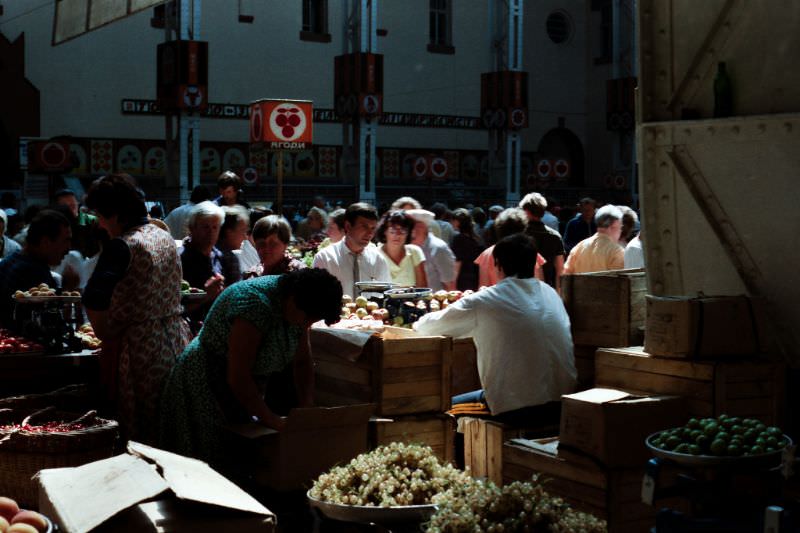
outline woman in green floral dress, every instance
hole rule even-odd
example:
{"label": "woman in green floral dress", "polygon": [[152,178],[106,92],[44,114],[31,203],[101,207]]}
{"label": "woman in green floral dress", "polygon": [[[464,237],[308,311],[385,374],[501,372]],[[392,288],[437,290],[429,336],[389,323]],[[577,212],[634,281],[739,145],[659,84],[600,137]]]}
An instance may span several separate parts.
{"label": "woman in green floral dress", "polygon": [[264,400],[265,386],[269,374],[281,371],[293,363],[294,378],[300,406],[311,406],[313,396],[313,371],[308,334],[311,324],[322,319],[331,324],[339,319],[342,291],[339,281],[324,269],[303,269],[280,276],[263,276],[235,284],[225,290],[215,301],[198,336],[189,345],[178,359],[168,379],[161,402],[160,443],[163,448],[210,462],[222,460],[221,450],[222,430],[224,424],[254,419],[270,428],[281,430],[286,422],[268,408]]}

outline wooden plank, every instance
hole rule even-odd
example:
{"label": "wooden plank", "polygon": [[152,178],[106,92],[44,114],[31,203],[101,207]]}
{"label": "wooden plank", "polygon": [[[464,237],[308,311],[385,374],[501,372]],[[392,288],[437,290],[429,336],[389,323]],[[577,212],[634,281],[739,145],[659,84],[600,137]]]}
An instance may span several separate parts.
{"label": "wooden plank", "polygon": [[316,369],[317,375],[323,375],[343,381],[351,382],[366,385],[370,385],[372,374],[369,370],[357,367],[351,364],[323,360],[321,361],[316,361]]}
{"label": "wooden plank", "polygon": [[316,404],[320,406],[332,407],[337,406],[351,405],[363,403],[363,400],[324,390],[317,388],[314,394]]}
{"label": "wooden plank", "polygon": [[440,393],[440,405],[439,410],[443,412],[449,410],[452,404],[452,366],[453,360],[452,343],[451,341],[446,350],[442,350],[442,359],[440,384],[441,388]]}
{"label": "wooden plank", "polygon": [[382,390],[383,398],[385,399],[409,397],[410,396],[423,396],[434,395],[439,396],[441,393],[441,383],[438,375],[433,380],[393,383],[384,383]]}
{"label": "wooden plank", "polygon": [[408,434],[419,432],[427,433],[432,432],[441,431],[442,427],[445,422],[442,418],[417,418],[408,420],[404,419],[398,419],[393,422],[389,422],[381,424],[384,429],[384,435],[389,436]]}
{"label": "wooden plank", "polygon": [[416,414],[416,413],[439,412],[439,408],[441,404],[441,397],[437,394],[432,396],[401,397],[399,398],[385,398],[380,401],[378,414],[385,415]]}
{"label": "wooden plank", "polygon": [[442,343],[446,340],[442,337],[414,337],[405,339],[390,339],[382,340],[382,351],[384,355],[406,354],[410,355],[420,353],[441,353]]}
{"label": "wooden plank", "polygon": [[499,486],[502,484],[502,474],[503,466],[502,459],[504,436],[504,431],[502,426],[487,422],[485,431],[486,435],[485,457],[487,478]]}
{"label": "wooden plank", "polygon": [[538,451],[512,444],[506,443],[503,450],[504,465],[511,464],[520,464],[540,473],[566,479],[579,479],[586,484],[592,486],[603,489],[607,489],[607,480],[605,475],[597,469],[591,469],[583,465],[575,465],[557,457],[549,456]]}
{"label": "wooden plank", "polygon": [[768,396],[772,396],[775,391],[776,385],[771,379],[766,381],[736,382],[726,381],[727,397],[733,399],[748,398]]}
{"label": "wooden plank", "polygon": [[642,391],[659,394],[673,394],[709,401],[713,399],[714,390],[710,383],[668,375],[640,371],[628,368],[614,367],[597,363],[595,369],[595,381],[598,387],[605,386]]}
{"label": "wooden plank", "polygon": [[772,397],[764,397],[762,398],[753,398],[737,399],[725,398],[722,403],[718,403],[716,409],[716,415],[723,414],[727,414],[731,416],[741,416],[752,417],[758,414],[765,416],[769,415],[771,419],[774,418],[773,409],[774,405]]}
{"label": "wooden plank", "polygon": [[445,436],[443,453],[441,457],[446,462],[454,463],[455,457],[455,446],[454,442],[455,434],[455,419],[448,416],[446,419],[446,423],[444,426],[444,436]]}
{"label": "wooden plank", "polygon": [[484,459],[486,451],[486,427],[482,420],[478,419],[472,419],[466,427],[466,431],[464,437],[465,443],[468,439],[471,443],[470,450],[470,455],[465,457],[465,466],[469,468],[470,474],[474,477],[478,478],[487,476],[487,466]]}
{"label": "wooden plank", "polygon": [[641,346],[623,349],[605,348],[598,348],[596,355],[596,363],[612,367],[655,373],[706,381],[711,381],[714,377],[716,362],[704,362],[652,357],[642,351]]}
{"label": "wooden plank", "polygon": [[438,380],[442,371],[441,365],[435,365],[431,366],[410,367],[398,368],[388,368],[383,371],[383,380],[384,385],[390,384],[411,383],[422,381]]}
{"label": "wooden plank", "polygon": [[383,369],[428,366],[436,366],[441,364],[441,351],[431,352],[403,353],[383,354],[382,365]]}

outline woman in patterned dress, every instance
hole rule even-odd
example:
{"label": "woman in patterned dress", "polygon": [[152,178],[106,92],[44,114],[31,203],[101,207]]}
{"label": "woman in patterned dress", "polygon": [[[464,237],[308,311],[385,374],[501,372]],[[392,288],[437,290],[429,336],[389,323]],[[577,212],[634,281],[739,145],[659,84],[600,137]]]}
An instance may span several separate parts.
{"label": "woman in patterned dress", "polygon": [[149,223],[142,193],[127,175],[110,175],[93,182],[87,198],[87,206],[97,214],[99,224],[112,238],[104,246],[96,268],[86,286],[83,303],[95,332],[105,343],[101,359],[103,367],[110,370],[110,392],[116,401],[116,411],[124,437],[154,444],[157,437],[156,417],[158,413],[160,394],[171,367],[190,339],[187,324],[182,320],[180,299],[181,267],[175,244],[169,233]]}
{"label": "woman in patterned dress", "polygon": [[268,407],[264,399],[268,376],[292,366],[299,406],[312,406],[313,390],[313,368],[310,351],[309,330],[312,323],[323,319],[329,324],[339,320],[342,291],[340,282],[327,271],[319,269],[302,269],[280,276],[263,276],[238,283],[226,289],[215,302],[198,337],[193,340],[178,359],[168,379],[163,396],[160,424],[160,447],[214,463],[222,460],[222,429],[225,424],[256,419],[263,425],[279,430],[284,427],[285,421]]}
{"label": "woman in patterned dress", "polygon": [[252,235],[253,242],[261,263],[243,275],[244,279],[265,275],[278,275],[307,267],[304,263],[294,258],[288,254],[287,249],[292,237],[291,227],[286,219],[277,215],[270,215],[258,220],[253,228]]}

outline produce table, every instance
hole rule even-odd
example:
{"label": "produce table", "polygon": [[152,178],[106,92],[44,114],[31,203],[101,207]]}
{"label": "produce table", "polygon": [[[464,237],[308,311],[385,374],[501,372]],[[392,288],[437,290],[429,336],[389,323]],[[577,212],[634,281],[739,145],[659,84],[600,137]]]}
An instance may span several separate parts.
{"label": "produce table", "polygon": [[0,355],[0,398],[16,395],[49,392],[69,384],[80,383],[86,383],[93,384],[97,382],[99,359],[94,350],[85,350],[78,352],[53,355],[11,354]]}

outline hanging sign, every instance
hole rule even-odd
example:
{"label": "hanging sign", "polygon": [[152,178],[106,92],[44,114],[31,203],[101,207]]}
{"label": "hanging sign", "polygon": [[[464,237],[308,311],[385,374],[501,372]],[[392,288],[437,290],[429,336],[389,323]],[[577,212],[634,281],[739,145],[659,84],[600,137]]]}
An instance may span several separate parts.
{"label": "hanging sign", "polygon": [[282,150],[299,151],[308,149],[312,146],[313,130],[313,106],[312,101],[264,99],[253,102],[250,107],[250,143],[255,147],[265,148],[269,150]]}

